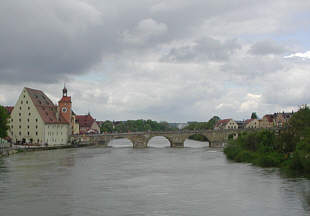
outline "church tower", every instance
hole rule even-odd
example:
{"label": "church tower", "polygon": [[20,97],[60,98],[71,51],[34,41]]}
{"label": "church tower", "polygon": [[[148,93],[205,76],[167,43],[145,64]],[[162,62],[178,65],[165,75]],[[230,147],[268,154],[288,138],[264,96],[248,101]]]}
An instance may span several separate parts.
{"label": "church tower", "polygon": [[71,97],[69,96],[67,96],[67,89],[64,85],[63,92],[63,96],[59,102],[58,101],[58,106],[60,114],[66,121],[66,122],[71,123],[72,112],[71,111],[72,106]]}

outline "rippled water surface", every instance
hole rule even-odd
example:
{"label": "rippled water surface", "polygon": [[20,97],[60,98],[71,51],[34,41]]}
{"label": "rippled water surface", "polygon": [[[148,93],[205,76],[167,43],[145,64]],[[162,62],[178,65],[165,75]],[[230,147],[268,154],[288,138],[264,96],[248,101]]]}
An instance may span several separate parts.
{"label": "rippled water surface", "polygon": [[276,169],[264,169],[244,164],[228,162],[221,151],[208,148],[205,143],[187,141],[184,149],[176,149],[168,148],[169,142],[163,138],[153,138],[150,143],[151,148],[145,149],[130,149],[131,144],[126,140],[116,140],[111,143],[111,148],[102,148],[98,147],[50,151],[19,154],[6,158],[0,159],[0,215],[6,216],[21,215],[76,215],[80,216],[93,215],[173,215],[177,216],[184,215],[188,216],[203,215],[255,215],[259,216],[280,215],[294,216],[305,215],[310,215],[310,181],[302,178],[290,178],[282,177]]}

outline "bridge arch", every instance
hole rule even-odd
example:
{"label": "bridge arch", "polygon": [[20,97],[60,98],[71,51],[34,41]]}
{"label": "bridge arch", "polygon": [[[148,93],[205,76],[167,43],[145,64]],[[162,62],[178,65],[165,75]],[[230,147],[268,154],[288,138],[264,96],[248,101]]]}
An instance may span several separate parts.
{"label": "bridge arch", "polygon": [[[148,147],[156,147],[160,148],[167,147],[171,147],[172,145],[171,139],[169,137],[162,135],[154,135],[147,139],[146,143]],[[163,144],[161,143],[167,143],[167,145]]]}
{"label": "bridge arch", "polygon": [[133,147],[134,145],[134,143],[132,139],[129,138],[131,137],[123,136],[111,136],[110,138],[106,140],[106,146],[111,147]]}
{"label": "bridge arch", "polygon": [[184,147],[209,147],[211,143],[210,138],[206,135],[202,133],[197,132],[197,133],[188,134],[185,138],[184,143]]}

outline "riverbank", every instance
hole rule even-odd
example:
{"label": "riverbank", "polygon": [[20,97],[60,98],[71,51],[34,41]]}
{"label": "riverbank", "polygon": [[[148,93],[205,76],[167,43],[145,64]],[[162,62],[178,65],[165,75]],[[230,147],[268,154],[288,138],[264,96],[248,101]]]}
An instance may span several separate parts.
{"label": "riverbank", "polygon": [[43,151],[53,150],[64,149],[75,148],[79,148],[91,146],[94,144],[84,144],[82,145],[68,145],[56,146],[38,147],[33,147],[19,146],[15,146],[3,149],[0,153],[0,158],[3,157],[9,156],[15,154],[25,152]]}
{"label": "riverbank", "polygon": [[228,146],[224,150],[224,152],[229,159],[239,162],[251,163],[263,167],[278,167],[307,174],[310,174],[310,109],[307,107],[303,107],[293,115],[282,129],[276,134],[272,131],[262,129],[261,131],[240,134],[236,140],[231,140]]}

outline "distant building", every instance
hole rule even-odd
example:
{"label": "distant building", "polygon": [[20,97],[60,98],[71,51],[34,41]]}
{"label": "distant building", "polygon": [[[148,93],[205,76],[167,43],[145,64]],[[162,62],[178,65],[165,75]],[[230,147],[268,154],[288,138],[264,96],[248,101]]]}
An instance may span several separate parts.
{"label": "distant building", "polygon": [[104,121],[96,121],[98,126],[99,126],[100,129],[104,123]]}
{"label": "distant building", "polygon": [[9,114],[10,116],[14,108],[14,106],[4,106],[5,110],[6,109]]}
{"label": "distant building", "polygon": [[287,124],[289,120],[292,116],[294,114],[293,112],[289,113],[286,113],[282,112],[284,113],[274,113],[273,116],[274,126],[277,127],[283,127]]}
{"label": "distant building", "polygon": [[236,121],[237,124],[239,129],[245,128],[244,127],[245,121]]}
{"label": "distant building", "polygon": [[51,146],[64,145],[69,142],[69,137],[72,133],[72,114],[71,105],[72,107],[71,97],[67,96],[67,89],[63,88],[63,96],[56,106],[42,91],[25,87],[22,91],[11,113],[9,124],[9,135],[11,138],[13,143],[25,144],[25,143],[42,146],[45,145]]}
{"label": "distant building", "polygon": [[259,120],[257,119],[248,119],[244,121],[244,128],[257,128],[261,127],[259,125]]}
{"label": "distant building", "polygon": [[80,130],[80,134],[95,133],[100,133],[100,129],[95,119],[89,113],[86,115],[77,115],[76,117],[79,124]]}
{"label": "distant building", "polygon": [[259,122],[260,128],[270,128],[274,127],[274,116],[271,114],[267,114],[265,115],[264,115],[262,119]]}
{"label": "distant building", "polygon": [[216,124],[214,129],[236,129],[238,128],[238,124],[232,119],[225,119],[218,121]]}

